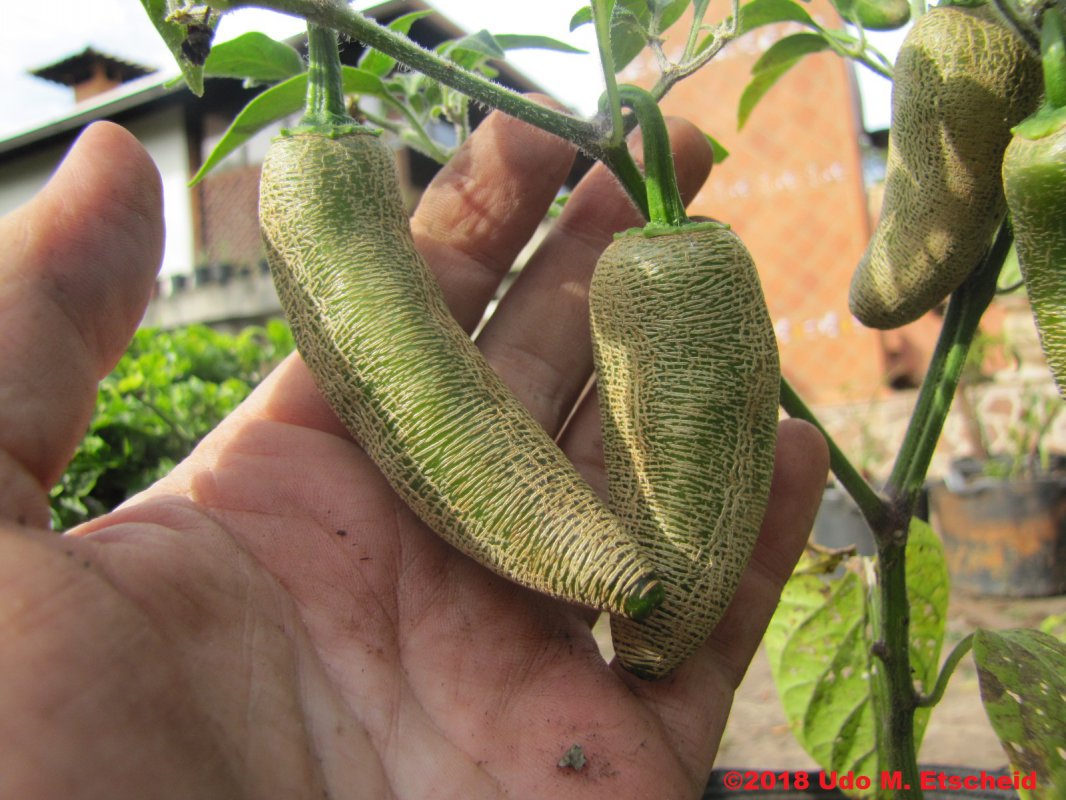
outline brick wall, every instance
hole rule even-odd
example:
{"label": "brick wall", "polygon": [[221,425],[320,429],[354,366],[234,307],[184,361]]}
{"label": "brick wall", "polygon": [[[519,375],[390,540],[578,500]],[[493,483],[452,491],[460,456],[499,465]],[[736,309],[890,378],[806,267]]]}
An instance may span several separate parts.
{"label": "brick wall", "polygon": [[258,225],[258,207],[259,165],[253,165],[218,170],[210,174],[194,188],[198,195],[200,235],[197,257],[200,264],[214,267],[225,265],[238,269],[256,266],[264,256]]}

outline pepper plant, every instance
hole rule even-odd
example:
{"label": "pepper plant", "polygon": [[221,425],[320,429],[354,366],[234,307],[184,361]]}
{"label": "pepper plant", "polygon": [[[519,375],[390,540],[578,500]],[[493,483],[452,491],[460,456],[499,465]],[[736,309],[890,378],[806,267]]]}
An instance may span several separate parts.
{"label": "pepper plant", "polygon": [[[1060,741],[1066,726],[1066,644],[1039,631],[975,632],[942,658],[948,597],[948,577],[938,537],[913,513],[980,320],[996,292],[997,278],[1017,232],[1023,273],[1030,288],[1049,363],[1061,365],[1066,345],[1066,277],[1066,148],[1062,147],[1066,77],[1060,1],[988,0],[987,12],[1014,33],[1043,65],[1042,108],[1016,129],[1018,154],[1005,175],[1013,224],[1005,218],[950,295],[940,335],[894,465],[884,485],[872,486],[827,433],[833,473],[857,504],[876,537],[876,557],[857,560],[837,579],[817,557],[800,563],[765,640],[785,709],[802,744],[825,770],[895,778],[887,785],[874,781],[868,792],[908,798],[922,797],[917,754],[927,719],[959,661],[973,650],[988,715],[1014,768],[1037,778],[1032,797],[1061,797],[1066,788],[1066,763]],[[803,29],[774,43],[760,59],[738,108],[741,124],[784,73],[809,53],[830,51],[890,78],[894,65],[868,43],[863,26],[894,27],[931,12],[921,0],[881,7],[876,1],[834,3],[848,26],[825,27],[796,0],[734,0],[723,19],[711,19],[708,0],[595,0],[575,13],[570,26],[593,25],[606,86],[599,113],[590,120],[538,104],[494,82],[494,62],[516,47],[567,49],[566,45],[539,37],[474,34],[427,51],[406,36],[422,12],[406,15],[383,27],[339,0],[216,0],[188,6],[174,0],[141,0],[174,54],[192,91],[202,93],[204,75],[248,79],[268,86],[241,112],[195,179],[200,178],[253,133],[300,110],[315,78],[292,47],[254,33],[210,48],[211,34],[222,14],[252,5],[301,18],[316,30],[332,30],[367,46],[358,65],[341,68],[339,81],[356,114],[438,162],[446,161],[469,132],[471,105],[495,108],[570,141],[612,170],[645,217],[664,181],[639,171],[626,148],[626,135],[637,121],[625,112],[633,96],[615,77],[641,50],[650,49],[660,72],[648,95],[658,102],[680,81],[707,67],[726,45],[766,25],[788,22]],[[780,404],[787,413],[824,428],[791,385],[780,381]],[[668,56],[662,46],[662,33],[684,23],[681,53]],[[454,130],[450,145],[433,136],[436,124],[443,121]]]}

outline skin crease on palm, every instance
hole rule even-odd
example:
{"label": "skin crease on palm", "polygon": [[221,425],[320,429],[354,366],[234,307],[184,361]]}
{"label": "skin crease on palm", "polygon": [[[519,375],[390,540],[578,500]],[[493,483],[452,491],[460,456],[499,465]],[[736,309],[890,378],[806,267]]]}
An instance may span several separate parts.
{"label": "skin crease on palm", "polygon": [[[62,537],[47,531],[47,491],[64,468],[90,418],[97,383],[118,360],[143,313],[160,260],[163,239],[160,178],[148,155],[123,128],[100,122],[84,132],[56,176],[33,202],[3,219],[0,240],[0,510],[0,797],[23,798],[666,798],[698,797],[710,771],[731,701],[809,531],[828,469],[824,441],[804,422],[782,422],[771,500],[760,540],[730,611],[702,650],[667,680],[647,684],[602,660],[589,629],[596,615],[511,584],[448,547],[409,513],[324,404],[300,358],[290,357],[168,477],[121,508]],[[576,190],[558,222],[478,340],[489,360],[542,424],[555,433],[570,418],[560,443],[595,488],[605,489],[596,398],[583,391],[592,371],[585,290],[596,259],[613,232],[639,222],[616,182],[596,167]],[[484,123],[428,190],[412,223],[417,241],[433,268],[458,319],[471,329],[512,261],[542,218],[575,157],[569,144],[497,113]],[[691,198],[711,169],[707,142],[692,126],[670,121],[684,195]],[[588,762],[581,771],[557,766],[570,745],[579,743]]]}

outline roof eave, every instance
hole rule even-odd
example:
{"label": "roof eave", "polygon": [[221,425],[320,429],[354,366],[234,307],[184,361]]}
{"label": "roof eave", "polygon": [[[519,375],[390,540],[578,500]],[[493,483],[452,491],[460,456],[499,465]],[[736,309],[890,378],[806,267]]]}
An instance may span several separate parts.
{"label": "roof eave", "polygon": [[75,106],[67,114],[0,140],[0,155],[4,154],[53,137],[79,129],[95,121],[112,117],[160,98],[180,92],[186,88],[176,69],[169,73],[159,73],[129,82]]}
{"label": "roof eave", "polygon": [[[0,140],[0,156],[47,139],[74,131],[92,122],[126,112],[157,99],[183,91],[187,88],[175,66],[170,71],[164,70],[131,81],[75,106],[67,114],[26,130],[14,133]],[[463,36],[466,32],[430,5],[420,0],[387,0],[362,12],[372,17],[386,17],[394,13],[405,13],[417,10],[429,10],[434,12],[434,22],[449,37]],[[509,81],[525,92],[545,92],[542,88],[505,62],[499,65]],[[289,40],[299,41],[306,34],[299,34]]]}

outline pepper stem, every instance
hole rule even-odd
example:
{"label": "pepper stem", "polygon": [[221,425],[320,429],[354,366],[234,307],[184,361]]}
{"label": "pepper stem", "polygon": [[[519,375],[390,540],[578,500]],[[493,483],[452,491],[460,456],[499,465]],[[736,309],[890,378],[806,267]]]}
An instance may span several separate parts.
{"label": "pepper stem", "polygon": [[648,203],[648,221],[654,225],[675,228],[685,225],[689,222],[678,187],[667,127],[661,111],[654,97],[644,89],[630,85],[623,85],[618,87],[621,105],[633,109],[639,123],[643,137],[645,185]]}
{"label": "pepper stem", "polygon": [[339,128],[350,129],[357,124],[348,114],[345,101],[337,34],[334,30],[308,23],[308,80],[305,112],[299,128],[332,132]]}
{"label": "pepper stem", "polygon": [[1051,109],[1058,109],[1066,107],[1066,36],[1061,11],[1055,7],[1049,7],[1043,14],[1041,37],[1041,46],[1046,102]]}

